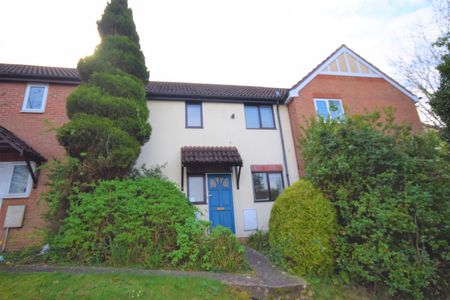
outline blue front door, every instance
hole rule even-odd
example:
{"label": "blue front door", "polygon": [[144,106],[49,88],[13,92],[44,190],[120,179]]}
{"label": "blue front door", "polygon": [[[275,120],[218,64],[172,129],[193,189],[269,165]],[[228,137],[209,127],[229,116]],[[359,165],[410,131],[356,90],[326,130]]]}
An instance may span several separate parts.
{"label": "blue front door", "polygon": [[208,175],[209,205],[209,218],[212,223],[213,227],[220,225],[229,228],[235,234],[234,215],[233,205],[232,186],[231,175],[227,174],[211,174]]}

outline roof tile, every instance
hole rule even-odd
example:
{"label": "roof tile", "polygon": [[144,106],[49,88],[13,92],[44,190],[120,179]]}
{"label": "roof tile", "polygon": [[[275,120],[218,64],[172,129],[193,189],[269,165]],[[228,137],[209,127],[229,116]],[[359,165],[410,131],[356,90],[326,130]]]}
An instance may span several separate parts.
{"label": "roof tile", "polygon": [[242,159],[236,147],[213,147],[191,146],[185,146],[181,148],[181,154],[182,164],[185,165],[210,164],[223,164],[233,166],[242,166]]}

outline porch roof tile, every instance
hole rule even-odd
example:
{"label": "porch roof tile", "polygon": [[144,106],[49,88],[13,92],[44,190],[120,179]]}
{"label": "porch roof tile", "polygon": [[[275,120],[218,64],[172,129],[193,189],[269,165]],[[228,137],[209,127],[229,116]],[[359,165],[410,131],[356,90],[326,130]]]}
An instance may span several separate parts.
{"label": "porch roof tile", "polygon": [[242,166],[243,161],[236,147],[201,146],[185,146],[181,148],[181,157],[183,166],[192,165],[200,165],[217,164],[233,166]]}

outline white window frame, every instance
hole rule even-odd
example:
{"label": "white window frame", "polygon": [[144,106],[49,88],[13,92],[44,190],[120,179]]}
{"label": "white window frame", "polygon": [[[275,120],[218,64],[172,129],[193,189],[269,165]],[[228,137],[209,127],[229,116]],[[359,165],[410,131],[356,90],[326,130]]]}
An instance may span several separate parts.
{"label": "white window frame", "polygon": [[[325,101],[327,109],[328,114],[330,117],[329,119],[332,120],[336,120],[331,118],[331,114],[331,113],[329,105],[330,101],[338,101],[340,104],[342,111],[343,116],[345,119],[345,112],[343,104],[341,99],[323,98],[314,98],[314,104],[316,116],[317,118],[321,118],[319,114],[318,116],[317,101]],[[339,122],[339,119],[338,120]]]}
{"label": "white window frame", "polygon": [[[3,197],[4,199],[15,198],[27,198],[30,196],[32,185],[32,181],[31,174],[29,174],[26,189],[27,190],[23,193],[18,193],[12,194],[8,192],[10,188],[13,175],[14,167],[17,166],[22,166],[22,165],[26,166],[26,162],[19,161],[17,162],[0,162],[0,164],[7,167],[6,182],[7,183],[5,187],[5,193]],[[34,171],[35,167],[35,166],[33,162],[31,162],[31,165]]]}
{"label": "white window frame", "polygon": [[[27,85],[22,107],[21,112],[34,113],[43,113],[45,112],[47,96],[48,96],[48,85],[45,84],[31,83]],[[32,87],[44,88],[44,93],[41,108],[37,109],[33,109],[27,108],[27,102],[29,95],[30,91]]]}

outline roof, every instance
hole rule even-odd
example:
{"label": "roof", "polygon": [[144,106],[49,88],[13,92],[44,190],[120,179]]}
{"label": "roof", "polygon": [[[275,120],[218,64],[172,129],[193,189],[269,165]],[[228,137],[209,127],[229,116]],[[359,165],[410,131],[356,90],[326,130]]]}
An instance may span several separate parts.
{"label": "roof", "polygon": [[18,152],[21,156],[25,156],[39,162],[48,161],[40,153],[35,150],[25,142],[14,134],[8,130],[4,127],[0,126],[0,152],[12,152],[10,151]]}
{"label": "roof", "polygon": [[194,83],[172,82],[167,82],[151,81],[147,87],[148,96],[152,99],[191,99],[228,100],[236,100],[236,102],[249,101],[267,101],[276,103],[278,100],[284,102],[289,91],[288,89],[280,88],[231,85]]}
{"label": "roof", "polygon": [[0,79],[4,80],[13,81],[33,80],[37,80],[46,82],[65,83],[79,84],[80,81],[77,69],[73,68],[52,67],[46,66],[25,65],[17,64],[6,64],[0,63]]}
{"label": "roof", "polygon": [[371,70],[372,74],[361,74],[349,73],[345,76],[378,77],[384,79],[407,96],[414,102],[418,101],[418,97],[410,91],[399,83],[386,74],[352,50],[343,44],[326,58],[297,83],[290,89],[288,98],[286,103],[289,103],[299,92],[302,89],[319,74],[334,75],[344,75],[344,73],[323,71],[323,68],[334,60],[338,58],[342,53],[345,53],[352,56],[362,64],[366,66]]}
{"label": "roof", "polygon": [[181,148],[181,161],[184,166],[191,165],[195,165],[216,164],[234,166],[242,166],[243,161],[236,147],[213,147],[191,146],[185,146]]}
{"label": "roof", "polygon": [[[150,81],[147,88],[148,97],[152,99],[169,100],[201,100],[231,102],[263,102],[276,103],[279,101],[284,102],[288,94],[289,90],[284,88],[230,85],[197,83],[169,82]],[[77,69],[73,68],[53,67],[28,65],[10,64],[4,64],[0,63],[0,80],[7,81],[26,81],[34,80],[42,82],[57,83],[79,84],[80,80]]]}

